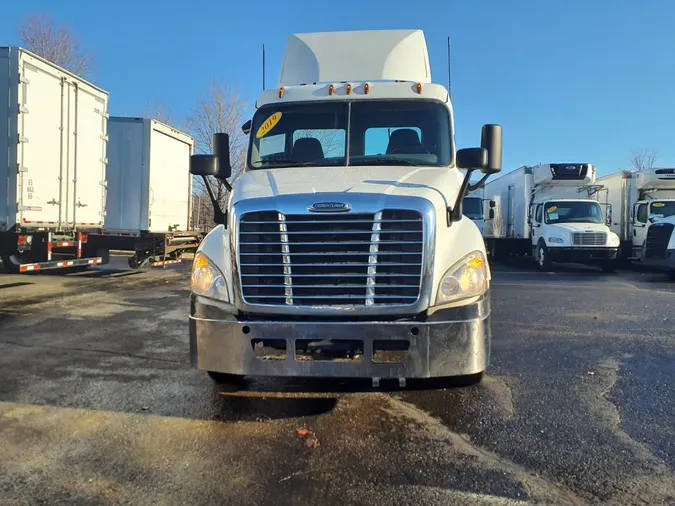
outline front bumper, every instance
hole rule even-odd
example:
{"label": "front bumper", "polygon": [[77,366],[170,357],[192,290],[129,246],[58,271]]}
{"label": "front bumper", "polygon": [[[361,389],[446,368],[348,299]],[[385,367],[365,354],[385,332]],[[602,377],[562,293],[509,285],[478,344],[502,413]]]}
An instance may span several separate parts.
{"label": "front bumper", "polygon": [[577,262],[581,263],[586,262],[602,261],[613,260],[617,258],[619,249],[618,247],[550,247],[548,249],[551,260],[555,262]]}
{"label": "front bumper", "polygon": [[[239,322],[235,308],[197,297],[192,298],[190,321],[190,349],[192,365],[202,370],[241,375],[317,377],[380,378],[424,378],[468,375],[482,372],[488,367],[491,342],[490,319],[490,293],[475,303],[461,307],[441,310],[426,318],[392,321],[285,321],[280,316],[278,321],[249,319]],[[315,342],[321,340],[344,341],[356,341],[362,344],[362,353],[357,360],[347,361],[298,360],[296,343],[307,344],[307,340]],[[393,342],[397,346],[408,341],[408,351],[395,363],[381,363],[376,350],[382,349],[383,343]],[[257,356],[253,348],[258,343],[271,340],[277,343],[285,343],[285,357],[272,359]]]}
{"label": "front bumper", "polygon": [[647,266],[658,269],[662,270],[671,271],[675,271],[675,249],[669,249],[671,250],[666,250],[665,255],[661,258],[646,257],[643,252],[642,257],[642,263]]}

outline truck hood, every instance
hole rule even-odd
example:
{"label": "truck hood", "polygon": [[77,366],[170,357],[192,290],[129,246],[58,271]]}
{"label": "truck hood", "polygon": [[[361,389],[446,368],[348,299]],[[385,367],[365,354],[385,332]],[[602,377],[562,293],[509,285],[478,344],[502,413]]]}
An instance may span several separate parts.
{"label": "truck hood", "polygon": [[364,193],[384,196],[390,195],[414,196],[429,199],[438,210],[453,205],[462,182],[463,176],[457,169],[442,167],[418,167],[375,166],[371,167],[309,167],[248,170],[237,180],[232,196],[232,204],[249,199],[276,197],[297,194],[320,194],[324,193],[337,194]]}
{"label": "truck hood", "polygon": [[554,227],[560,230],[567,232],[584,232],[588,231],[599,232],[607,232],[609,231],[607,226],[603,224],[583,223],[562,223],[558,224],[549,224],[550,227]]}

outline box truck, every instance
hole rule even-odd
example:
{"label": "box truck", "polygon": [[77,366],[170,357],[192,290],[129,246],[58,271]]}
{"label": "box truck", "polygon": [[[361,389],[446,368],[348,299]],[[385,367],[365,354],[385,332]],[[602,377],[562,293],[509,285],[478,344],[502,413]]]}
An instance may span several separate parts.
{"label": "box truck", "polygon": [[494,201],[486,200],[484,197],[484,188],[480,188],[466,195],[463,200],[463,213],[477,225],[482,235],[485,233],[485,224],[494,218]]}
{"label": "box truck", "polygon": [[102,230],[105,213],[106,187],[105,175],[106,159],[108,93],[77,76],[19,47],[0,47],[0,95],[3,105],[0,109],[0,238],[0,255],[5,266],[11,272],[24,272],[96,264],[105,261],[104,254],[88,241],[88,234]]}
{"label": "box truck", "polygon": [[129,266],[135,269],[151,265],[163,265],[179,262],[183,253],[195,250],[203,235],[191,227],[192,195],[192,177],[189,172],[189,160],[193,152],[194,140],[188,135],[151,118],[121,117],[110,117],[108,121],[107,172],[107,191],[106,214],[101,235],[89,235],[89,240],[104,250],[122,250],[135,252],[128,259]]}
{"label": "box truck", "polygon": [[[376,387],[382,378],[398,379],[458,376],[468,383],[479,381],[490,360],[490,274],[483,241],[476,224],[461,213],[465,192],[478,189],[468,182],[476,169],[488,175],[501,170],[501,126],[483,125],[481,147],[455,150],[453,108],[447,89],[432,82],[426,40],[420,29],[297,34],[290,37],[282,63],[278,88],[265,90],[257,99],[254,117],[242,127],[250,136],[246,169],[237,180],[224,210],[213,198],[218,225],[205,237],[195,256],[191,278],[190,347],[192,364],[219,381],[239,379],[244,375],[356,377],[370,378]],[[214,135],[214,155],[192,155],[191,173],[225,179],[231,175],[228,133]]]}
{"label": "box truck", "polygon": [[524,166],[487,183],[484,190],[485,198],[495,202],[495,216],[485,234],[487,247],[493,256],[515,254],[532,255],[540,269],[549,270],[553,262],[575,262],[599,264],[605,271],[614,271],[619,245],[619,237],[607,227],[605,215],[611,215],[611,208],[604,212],[601,205],[592,198],[600,188],[595,184],[596,168],[590,163],[550,163],[531,166]]}
{"label": "box truck", "polygon": [[610,206],[613,210],[610,229],[620,237],[623,257],[640,261],[645,239],[652,224],[656,221],[669,216],[675,215],[675,168],[652,168],[647,170],[637,171],[627,171],[623,170],[598,178],[597,183],[603,186],[603,190],[596,193],[597,200]]}
{"label": "box truck", "polygon": [[644,264],[668,272],[671,279],[675,279],[675,213],[669,216],[658,220],[651,224],[648,230],[641,256]]}

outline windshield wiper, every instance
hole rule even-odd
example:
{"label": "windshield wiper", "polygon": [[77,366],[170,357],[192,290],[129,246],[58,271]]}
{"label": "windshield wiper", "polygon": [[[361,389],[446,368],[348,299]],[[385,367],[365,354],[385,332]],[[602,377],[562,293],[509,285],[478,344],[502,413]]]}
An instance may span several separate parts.
{"label": "windshield wiper", "polygon": [[367,159],[352,161],[350,159],[350,166],[378,165],[388,165],[411,166],[422,166],[423,164],[418,163],[408,160],[399,158],[385,157],[368,157]]}
{"label": "windshield wiper", "polygon": [[276,160],[261,161],[259,166],[254,167],[257,168],[284,167],[307,167],[312,166],[317,167],[340,164],[344,164],[344,160],[323,160],[303,161],[288,159],[274,159]]}

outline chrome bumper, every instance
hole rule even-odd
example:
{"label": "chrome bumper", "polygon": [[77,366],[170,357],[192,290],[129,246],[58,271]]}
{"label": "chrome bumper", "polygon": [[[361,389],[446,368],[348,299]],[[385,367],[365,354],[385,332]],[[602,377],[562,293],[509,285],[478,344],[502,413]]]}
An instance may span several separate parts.
{"label": "chrome bumper", "polygon": [[[198,297],[192,297],[190,320],[190,349],[192,366],[204,370],[239,375],[370,378],[424,378],[469,375],[484,371],[489,363],[491,341],[490,320],[490,293],[472,305],[438,311],[430,317],[422,317],[415,321],[283,321],[282,316],[276,321],[238,320],[236,308]],[[296,356],[296,343],[300,340],[353,340],[362,342],[362,355],[355,361],[298,360]],[[380,363],[372,352],[375,341],[409,341],[408,351],[399,363]],[[259,358],[254,351],[254,343],[273,339],[286,345],[285,359]]]}

